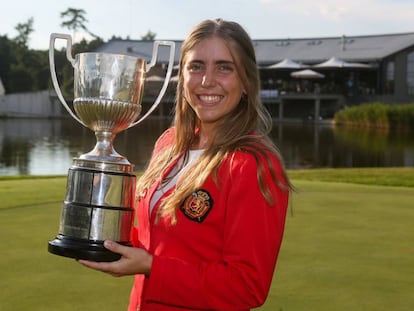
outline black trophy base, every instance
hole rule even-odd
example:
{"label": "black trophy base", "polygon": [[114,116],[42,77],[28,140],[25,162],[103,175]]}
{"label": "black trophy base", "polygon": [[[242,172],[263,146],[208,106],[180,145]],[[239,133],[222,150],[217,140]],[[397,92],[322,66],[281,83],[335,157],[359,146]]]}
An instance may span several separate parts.
{"label": "black trophy base", "polygon": [[[77,239],[70,238],[62,235],[58,235],[54,240],[49,241],[48,246],[48,251],[53,254],[65,257],[73,258],[78,260],[80,259],[93,261],[98,262],[109,262],[119,260],[121,257],[121,255],[110,251],[103,246],[103,242],[94,241]],[[125,245],[127,244],[121,243]]]}

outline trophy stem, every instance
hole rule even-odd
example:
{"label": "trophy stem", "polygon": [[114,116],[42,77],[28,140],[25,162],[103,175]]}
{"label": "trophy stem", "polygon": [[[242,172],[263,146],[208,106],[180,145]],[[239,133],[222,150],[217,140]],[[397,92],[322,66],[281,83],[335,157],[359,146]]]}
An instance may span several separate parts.
{"label": "trophy stem", "polygon": [[110,162],[119,164],[130,165],[130,162],[123,156],[117,153],[114,148],[114,140],[116,135],[112,132],[106,131],[96,131],[95,134],[97,142],[93,150],[85,154],[80,156],[79,159],[93,161],[106,162]]}
{"label": "trophy stem", "polygon": [[112,161],[116,161],[124,159],[124,157],[118,154],[114,149],[114,140],[116,135],[112,132],[104,131],[96,131],[95,134],[97,141],[97,142],[92,152],[99,156],[104,157],[111,157]]}

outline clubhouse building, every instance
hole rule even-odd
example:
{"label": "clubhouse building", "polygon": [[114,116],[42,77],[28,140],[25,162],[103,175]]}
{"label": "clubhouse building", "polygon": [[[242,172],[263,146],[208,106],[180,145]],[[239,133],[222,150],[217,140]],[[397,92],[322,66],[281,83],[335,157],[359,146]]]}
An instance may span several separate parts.
{"label": "clubhouse building", "polygon": [[[319,121],[332,118],[335,112],[345,106],[371,102],[382,102],[391,104],[402,103],[414,103],[414,33],[376,35],[327,37],[316,38],[253,40],[261,78],[262,99],[275,119],[294,119]],[[153,49],[153,41],[131,40],[121,40],[115,39],[102,45],[96,52],[125,54],[150,60]],[[156,94],[162,82],[169,56],[168,48],[160,47],[157,66],[149,71],[147,76],[145,101],[151,102]],[[174,81],[177,75],[181,40],[173,40],[176,44],[176,48],[173,78],[163,103],[169,103],[168,108],[159,108],[160,115],[167,114],[174,100]]]}

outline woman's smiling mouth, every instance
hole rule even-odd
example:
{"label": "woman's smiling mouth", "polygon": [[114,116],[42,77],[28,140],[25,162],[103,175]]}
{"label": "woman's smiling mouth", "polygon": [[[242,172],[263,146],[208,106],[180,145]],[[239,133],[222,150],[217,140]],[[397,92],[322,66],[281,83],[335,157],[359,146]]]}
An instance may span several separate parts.
{"label": "woman's smiling mouth", "polygon": [[198,98],[202,101],[206,103],[215,103],[220,101],[224,96],[216,95],[199,95]]}

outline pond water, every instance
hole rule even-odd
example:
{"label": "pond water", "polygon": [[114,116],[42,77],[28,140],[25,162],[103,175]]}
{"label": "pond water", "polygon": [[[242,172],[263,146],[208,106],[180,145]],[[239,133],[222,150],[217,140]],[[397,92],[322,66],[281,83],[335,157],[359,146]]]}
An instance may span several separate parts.
{"label": "pond water", "polygon": [[[365,167],[383,167],[414,166],[414,133],[352,130],[334,127],[330,125],[292,124],[274,123],[271,136],[279,148],[289,169],[308,168]],[[0,175],[66,175],[73,158],[91,150],[96,142],[94,133],[71,119],[60,120],[38,119],[0,119]],[[168,119],[147,119],[138,125],[117,135],[115,142],[115,148],[118,153],[127,157],[130,162],[135,164],[137,170],[144,168],[150,156],[154,142],[170,123]]]}

